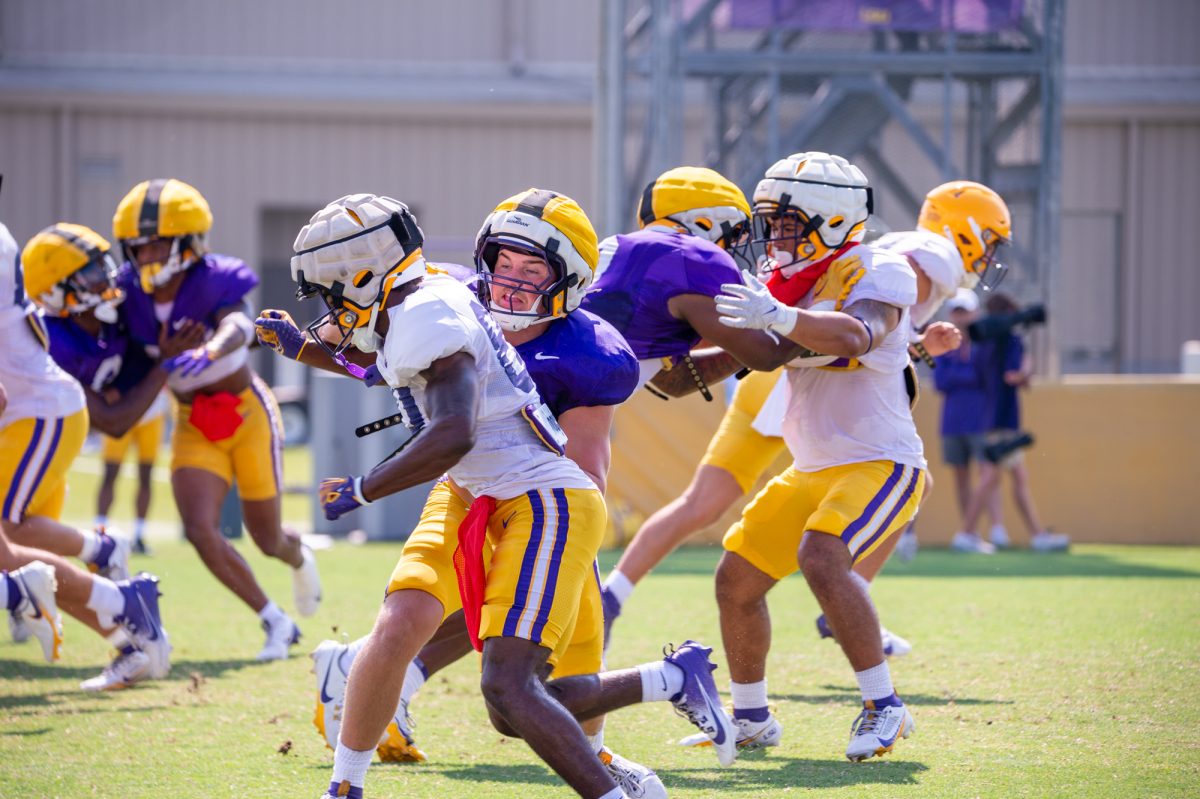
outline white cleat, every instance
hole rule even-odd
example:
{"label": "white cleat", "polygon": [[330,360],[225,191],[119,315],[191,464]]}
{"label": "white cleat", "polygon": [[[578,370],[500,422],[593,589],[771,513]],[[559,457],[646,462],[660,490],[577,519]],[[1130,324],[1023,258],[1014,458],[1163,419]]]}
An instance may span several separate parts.
{"label": "white cleat", "polygon": [[1032,551],[1043,552],[1059,552],[1068,551],[1070,544],[1070,537],[1065,534],[1042,532],[1032,536],[1030,546]]}
{"label": "white cleat", "polygon": [[20,644],[28,640],[32,635],[32,631],[26,623],[23,618],[10,613],[8,617],[9,626],[12,642]]}
{"label": "white cleat", "polygon": [[294,600],[297,611],[301,617],[310,617],[317,612],[322,598],[320,577],[314,553],[308,545],[301,544],[303,561],[301,565],[293,570],[293,582]]}
{"label": "white cleat", "polygon": [[61,618],[57,609],[55,595],[57,583],[53,567],[40,561],[34,561],[8,574],[17,584],[21,597],[19,603],[12,613],[19,621],[18,627],[23,626],[30,636],[36,637],[41,645],[46,661],[52,663],[59,659],[63,638]]}
{"label": "white cleat", "polygon": [[130,652],[119,654],[98,676],[82,682],[80,686],[82,690],[92,692],[119,690],[129,687],[137,683],[151,678],[151,657],[141,650],[133,649]]}
{"label": "white cleat", "polygon": [[895,551],[897,556],[903,562],[909,562],[916,558],[919,550],[919,541],[916,532],[911,529],[906,529],[901,535],[897,543]]}
{"label": "white cleat", "polygon": [[[783,730],[782,725],[772,713],[764,722],[757,722],[746,719],[732,719],[737,728],[736,743],[738,751],[744,751],[777,746],[781,743]],[[712,746],[712,741],[704,734],[695,734],[679,740],[679,746]]]}
{"label": "white cleat", "polygon": [[312,672],[316,677],[317,701],[313,719],[313,723],[326,742],[329,749],[336,750],[343,711],[349,665],[344,656],[350,648],[333,640],[325,640],[309,655],[313,662]]}
{"label": "white cleat", "polygon": [[266,633],[266,639],[263,647],[255,658],[262,662],[277,660],[286,660],[289,655],[289,647],[299,642],[301,634],[299,629],[291,619],[285,615],[280,621],[273,625],[265,621],[261,624]]}
{"label": "white cleat", "polygon": [[912,646],[910,642],[886,629],[881,627],[880,631],[883,648],[885,656],[890,657],[900,657],[909,654],[912,650]]}
{"label": "white cleat", "polygon": [[[653,770],[620,756],[606,746],[601,748],[598,757],[625,796],[631,799],[667,799],[668,794],[661,780]],[[705,738],[711,746],[711,740]]]}
{"label": "white cleat", "polygon": [[1003,525],[993,525],[989,533],[989,541],[998,549],[1006,549],[1011,547],[1011,541],[1006,529]]}
{"label": "white cleat", "polygon": [[864,702],[864,708],[852,725],[850,740],[846,750],[846,756],[850,761],[859,762],[874,756],[880,756],[892,751],[896,742],[901,738],[908,738],[915,730],[915,723],[911,714],[903,704],[885,706],[878,709],[873,702]]}
{"label": "white cleat", "polygon": [[952,551],[982,554],[994,554],[996,550],[995,546],[989,542],[985,541],[976,534],[964,532],[959,532],[954,535],[950,547]]}

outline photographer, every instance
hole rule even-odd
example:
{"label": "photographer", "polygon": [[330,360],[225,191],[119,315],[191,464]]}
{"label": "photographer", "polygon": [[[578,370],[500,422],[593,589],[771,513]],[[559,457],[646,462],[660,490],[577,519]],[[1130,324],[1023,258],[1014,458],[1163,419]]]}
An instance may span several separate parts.
{"label": "photographer", "polygon": [[1028,385],[1032,370],[1031,360],[1014,328],[1019,325],[1039,324],[1045,321],[1045,309],[1038,305],[1022,310],[1009,295],[994,291],[985,303],[988,316],[970,326],[969,331],[977,349],[983,374],[990,426],[981,463],[979,483],[968,505],[962,530],[955,538],[970,536],[978,540],[976,529],[985,508],[995,508],[990,544],[1005,548],[1011,543],[999,516],[998,493],[1002,472],[1011,474],[1013,497],[1030,535],[1030,548],[1036,551],[1063,551],[1069,547],[1069,536],[1049,532],[1041,525],[1032,497],[1022,450],[1033,442],[1032,437],[1020,430],[1019,389]]}

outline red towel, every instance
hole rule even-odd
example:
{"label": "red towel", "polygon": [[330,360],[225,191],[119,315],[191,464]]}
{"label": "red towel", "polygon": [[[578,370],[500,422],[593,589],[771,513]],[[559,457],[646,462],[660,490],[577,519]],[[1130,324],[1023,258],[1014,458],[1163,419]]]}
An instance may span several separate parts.
{"label": "red towel", "polygon": [[227,439],[233,435],[244,420],[237,410],[240,400],[238,396],[227,392],[219,392],[211,394],[197,393],[194,397],[188,421],[194,426],[209,440],[215,442]]}
{"label": "red towel", "polygon": [[806,268],[788,278],[783,277],[782,270],[771,271],[765,284],[775,298],[789,306],[796,306],[809,292],[818,280],[837,259],[857,244],[852,242],[838,249],[821,261]]}
{"label": "red towel", "polygon": [[483,651],[479,636],[482,609],[485,597],[485,573],[483,561],[483,548],[487,535],[488,522],[496,507],[496,500],[489,496],[480,496],[475,499],[459,528],[459,542],[453,554],[453,562],[470,640],[476,651]]}

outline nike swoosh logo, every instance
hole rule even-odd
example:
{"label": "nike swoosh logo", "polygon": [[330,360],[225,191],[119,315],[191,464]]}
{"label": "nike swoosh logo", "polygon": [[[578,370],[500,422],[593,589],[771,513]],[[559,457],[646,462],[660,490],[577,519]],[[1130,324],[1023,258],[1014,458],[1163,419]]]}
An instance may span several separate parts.
{"label": "nike swoosh logo", "polygon": [[[508,525],[518,512],[515,511],[510,514],[507,518],[502,521],[502,528],[506,529]],[[664,680],[664,689],[665,687],[665,678]]]}
{"label": "nike swoosh logo", "polygon": [[320,699],[323,704],[333,702],[333,698],[328,694],[326,689],[329,676],[334,664],[331,661],[329,669],[326,670],[325,676],[320,689]]}
{"label": "nike swoosh logo", "polygon": [[716,736],[713,740],[714,745],[722,745],[725,741],[725,735],[724,726],[720,724],[720,718],[719,714],[725,712],[714,704],[702,686],[698,686],[713,721],[713,725],[716,732]]}
{"label": "nike swoosh logo", "polygon": [[540,352],[535,354],[534,358],[539,361],[550,360],[555,360],[560,359],[559,356],[547,355]]}

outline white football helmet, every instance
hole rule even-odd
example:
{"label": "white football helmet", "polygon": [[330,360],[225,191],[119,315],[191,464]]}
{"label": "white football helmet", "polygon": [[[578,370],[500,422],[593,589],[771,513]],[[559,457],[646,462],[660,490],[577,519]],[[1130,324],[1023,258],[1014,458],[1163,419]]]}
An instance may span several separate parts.
{"label": "white football helmet", "polygon": [[[849,243],[862,241],[865,231],[865,224],[873,209],[873,193],[863,172],[841,156],[815,151],[794,154],[778,161],[768,169],[754,191],[754,242],[787,278],[822,259]],[[781,236],[778,230],[794,224],[794,232]],[[772,223],[780,226],[772,233]]]}
{"label": "white football helmet", "polygon": [[[579,307],[584,295],[593,282],[598,256],[597,237],[590,221],[580,206],[570,198],[547,190],[530,189],[501,202],[485,221],[476,237],[475,260],[479,278],[479,297],[503,330],[516,331],[563,316]],[[542,258],[551,269],[551,282],[542,288],[511,277],[493,274],[500,249],[513,249]],[[492,294],[493,285],[541,298],[527,312],[498,305]]]}
{"label": "white football helmet", "polygon": [[342,197],[318,211],[300,231],[293,245],[295,255],[291,260],[292,277],[298,284],[297,297],[303,299],[319,295],[330,310],[308,326],[318,341],[324,341],[315,331],[328,321],[334,321],[343,333],[342,341],[331,351],[336,355],[351,344],[365,352],[374,352],[381,342],[374,329],[378,315],[392,289],[424,275],[426,271],[421,248],[424,236],[406,205],[392,198],[370,194],[356,194]]}

